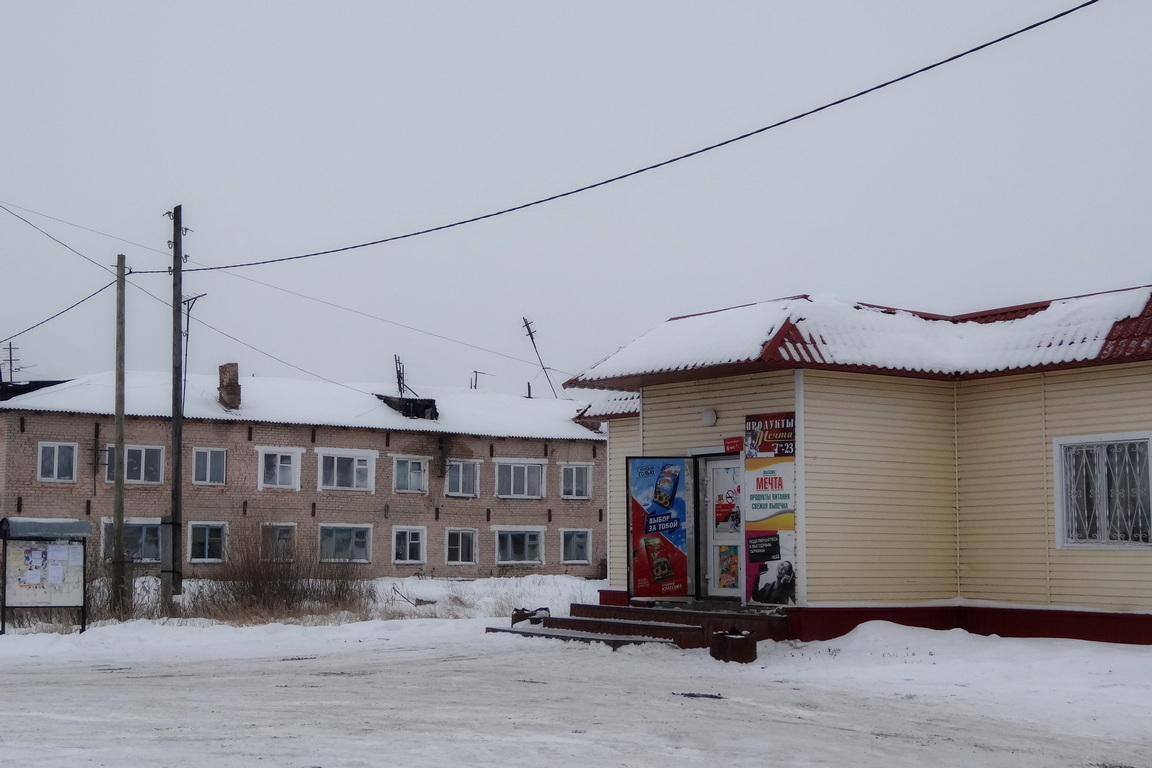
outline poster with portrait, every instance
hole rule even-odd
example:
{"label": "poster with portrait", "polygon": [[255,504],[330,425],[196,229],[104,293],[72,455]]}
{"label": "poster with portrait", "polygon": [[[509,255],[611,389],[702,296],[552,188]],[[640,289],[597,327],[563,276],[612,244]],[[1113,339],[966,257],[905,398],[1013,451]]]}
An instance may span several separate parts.
{"label": "poster with portrait", "polygon": [[689,463],[684,458],[629,458],[627,462],[630,515],[630,542],[632,549],[632,595],[639,597],[683,597],[688,595],[690,586],[688,522],[691,518],[691,481]]}
{"label": "poster with portrait", "polygon": [[744,446],[745,502],[746,601],[783,605],[795,602],[798,565],[796,557],[795,472],[795,412],[779,412],[746,416]]}

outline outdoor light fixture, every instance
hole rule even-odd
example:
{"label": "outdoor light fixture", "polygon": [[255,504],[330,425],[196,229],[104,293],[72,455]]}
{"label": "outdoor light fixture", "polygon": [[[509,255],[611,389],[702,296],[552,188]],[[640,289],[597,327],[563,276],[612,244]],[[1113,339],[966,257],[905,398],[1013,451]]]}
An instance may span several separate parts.
{"label": "outdoor light fixture", "polygon": [[706,409],[701,412],[701,422],[706,426],[714,426],[717,421],[717,415],[715,410],[711,409]]}

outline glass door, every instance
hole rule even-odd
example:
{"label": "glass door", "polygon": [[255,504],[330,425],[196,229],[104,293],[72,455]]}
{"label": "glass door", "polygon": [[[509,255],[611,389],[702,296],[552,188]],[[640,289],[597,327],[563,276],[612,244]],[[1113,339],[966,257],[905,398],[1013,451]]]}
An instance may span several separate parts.
{"label": "glass door", "polygon": [[744,566],[743,539],[743,524],[741,510],[741,483],[743,476],[743,464],[740,458],[707,459],[704,468],[704,514],[703,521],[705,549],[703,554],[705,595],[712,597],[743,597],[742,574]]}

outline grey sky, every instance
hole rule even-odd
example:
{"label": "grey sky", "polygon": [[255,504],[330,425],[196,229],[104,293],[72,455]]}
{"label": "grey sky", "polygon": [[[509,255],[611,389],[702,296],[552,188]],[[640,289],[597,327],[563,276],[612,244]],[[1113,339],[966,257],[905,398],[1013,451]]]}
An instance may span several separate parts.
{"label": "grey sky", "polygon": [[[126,239],[132,245],[12,208],[102,266],[123,251],[136,272],[167,267],[168,209],[182,203],[190,268],[290,256],[393,236],[489,212],[571,189],[741,134],[882,82],[1076,5],[1075,0],[911,0],[687,3],[661,2],[7,3],[0,33],[0,201]],[[382,246],[273,266],[187,275],[185,294],[200,294],[193,316],[269,355],[337,382],[392,381],[394,354],[403,357],[410,383],[465,386],[476,369],[483,389],[548,392],[520,319],[529,316],[558,383],[668,317],[798,293],[827,293],[912,309],[952,313],[1150,283],[1152,160],[1145,140],[1152,113],[1148,39],[1152,2],[1103,0],[1062,20],[884,91],[725,148],[610,186],[496,219]],[[9,336],[101,287],[112,276],[0,210],[0,339]],[[15,341],[26,378],[68,377],[112,367],[114,294],[110,291]],[[129,291],[129,368],[163,370],[170,357],[169,308],[135,288]],[[221,362],[239,361],[242,375],[306,375],[199,325],[193,325],[189,369],[208,374]],[[136,275],[132,284],[168,301],[167,275]]]}

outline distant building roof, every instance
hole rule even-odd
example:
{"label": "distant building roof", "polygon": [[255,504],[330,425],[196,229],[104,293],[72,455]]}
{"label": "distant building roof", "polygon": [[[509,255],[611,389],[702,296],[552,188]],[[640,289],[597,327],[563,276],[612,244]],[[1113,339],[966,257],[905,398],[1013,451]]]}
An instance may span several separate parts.
{"label": "distant building roof", "polygon": [[1040,370],[1152,360],[1152,285],[950,317],[908,311],[823,296],[797,296],[671,319],[571,379],[565,386],[631,390],[657,384],[786,369],[807,368],[857,371],[927,378],[972,378]]}
{"label": "distant building roof", "polygon": [[[189,374],[183,414],[189,419],[316,425],[498,437],[601,440],[604,436],[572,421],[589,403],[563,399],[531,398],[451,388],[421,388],[421,396],[435,401],[436,419],[406,417],[375,395],[391,389],[380,384],[342,385],[323,382],[257,377],[241,378],[241,407],[229,410],[219,403],[217,377]],[[0,410],[27,410],[110,415],[114,412],[114,374],[102,373],[78,378],[1,402]],[[129,371],[125,377],[126,415],[167,418],[171,416],[171,374]]]}

